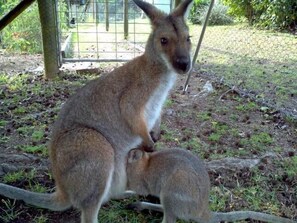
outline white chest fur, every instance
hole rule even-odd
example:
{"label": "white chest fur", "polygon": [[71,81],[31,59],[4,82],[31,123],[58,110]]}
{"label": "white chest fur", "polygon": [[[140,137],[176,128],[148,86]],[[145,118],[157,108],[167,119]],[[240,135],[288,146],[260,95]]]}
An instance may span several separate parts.
{"label": "white chest fur", "polygon": [[146,105],[145,114],[146,121],[149,131],[152,129],[156,121],[159,117],[160,116],[162,107],[165,101],[170,90],[173,86],[175,82],[176,78],[176,73],[172,72],[165,74],[162,78],[159,85],[154,92],[148,101]]}

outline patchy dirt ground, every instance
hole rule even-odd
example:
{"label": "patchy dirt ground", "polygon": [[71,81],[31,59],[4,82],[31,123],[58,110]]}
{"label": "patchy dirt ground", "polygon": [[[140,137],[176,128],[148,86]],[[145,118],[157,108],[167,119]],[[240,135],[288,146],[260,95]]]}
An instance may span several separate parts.
{"label": "patchy dirt ground", "polygon": [[[222,211],[241,210],[251,210],[269,213],[297,220],[297,130],[296,121],[289,118],[283,118],[278,112],[257,104],[247,98],[240,97],[236,92],[229,89],[222,84],[216,82],[205,73],[194,71],[187,91],[184,95],[182,90],[186,77],[179,77],[176,85],[167,101],[163,112],[161,130],[161,138],[156,145],[157,150],[163,147],[182,147],[200,156],[206,161],[213,186],[210,197],[212,210]],[[10,65],[5,62],[8,58],[0,62],[2,73],[10,74],[0,76],[0,173],[1,181],[30,190],[45,192],[53,191],[54,183],[49,170],[48,153],[45,146],[49,141],[52,125],[61,106],[76,89],[105,70],[111,70],[110,66],[103,69],[98,69],[98,74],[87,75],[83,72],[63,71],[58,81],[46,81],[39,72],[25,74],[33,67],[38,68],[41,59],[25,55],[25,57],[12,58]],[[73,210],[61,213],[47,211],[28,206],[21,202],[16,202],[0,197],[0,222],[78,222],[79,216],[77,212]],[[140,213],[135,213],[128,211],[119,212],[130,200],[118,203],[110,202],[100,211],[101,222],[128,222],[133,216],[134,222],[149,222],[160,221],[160,215],[146,212]],[[257,222],[251,220],[247,222]]]}

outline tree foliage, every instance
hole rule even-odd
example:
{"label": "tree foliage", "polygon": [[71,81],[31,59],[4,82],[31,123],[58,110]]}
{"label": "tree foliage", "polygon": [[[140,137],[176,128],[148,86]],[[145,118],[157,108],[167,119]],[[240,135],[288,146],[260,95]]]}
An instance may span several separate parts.
{"label": "tree foliage", "polygon": [[[39,17],[37,3],[35,3],[27,9],[20,15],[11,23],[1,31],[1,46],[9,50],[18,51],[24,51],[32,53],[41,52],[41,37]],[[8,0],[1,6],[1,9],[5,14],[20,2],[16,0]]]}
{"label": "tree foliage", "polygon": [[[11,51],[19,52],[38,53],[42,53],[42,43],[41,30],[39,16],[38,5],[36,1],[6,27],[0,31],[0,48],[4,48]],[[4,1],[0,5],[0,17],[6,13],[7,13],[21,1],[17,0],[1,0]],[[66,24],[69,24],[65,21],[68,19],[65,13],[60,13],[60,28],[64,29],[68,28]],[[58,8],[59,12],[65,12],[67,9],[65,2],[59,1]]]}
{"label": "tree foliage", "polygon": [[297,26],[297,0],[222,0],[222,2],[230,7],[229,13],[237,17],[246,17],[250,24],[254,24],[258,26],[271,29],[288,30],[296,30]]}
{"label": "tree foliage", "polygon": [[195,24],[201,24],[201,16],[205,10],[205,8],[209,5],[210,1],[211,0],[195,0],[191,9],[189,18],[192,23]]}

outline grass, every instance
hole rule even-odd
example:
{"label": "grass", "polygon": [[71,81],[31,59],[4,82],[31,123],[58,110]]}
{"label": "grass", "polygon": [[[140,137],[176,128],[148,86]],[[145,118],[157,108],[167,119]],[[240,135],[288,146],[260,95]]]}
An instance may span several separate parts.
{"label": "grass", "polygon": [[11,183],[25,179],[26,178],[25,174],[26,175],[24,171],[22,170],[20,171],[9,173],[5,175],[4,174],[3,181],[5,183]]}
{"label": "grass", "polygon": [[20,149],[25,152],[27,153],[36,154],[42,154],[42,155],[47,157],[48,155],[48,149],[45,145],[41,144],[43,145],[38,145],[32,146],[34,145],[28,145],[20,146]]}
{"label": "grass", "polygon": [[1,222],[7,223],[12,222],[17,219],[19,215],[21,215],[24,211],[16,208],[16,200],[2,200],[3,203],[5,207],[5,210],[4,208],[0,208],[0,209],[3,213],[0,217]]}
{"label": "grass", "polygon": [[[226,83],[232,86],[234,85],[257,94],[259,99],[263,99],[269,102],[277,108],[289,107],[292,111],[297,105],[296,96],[297,98],[297,56],[296,51],[297,39],[292,35],[284,33],[278,33],[269,31],[259,30],[242,25],[236,25],[232,26],[211,26],[207,27],[197,62],[201,71],[214,74],[219,78],[223,78]],[[196,44],[201,30],[201,26],[195,26],[191,25],[190,27],[193,34],[193,43]]]}

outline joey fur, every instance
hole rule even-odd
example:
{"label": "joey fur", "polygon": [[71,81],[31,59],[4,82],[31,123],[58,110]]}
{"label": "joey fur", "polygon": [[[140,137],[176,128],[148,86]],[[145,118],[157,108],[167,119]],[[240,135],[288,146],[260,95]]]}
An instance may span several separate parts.
{"label": "joey fur", "polygon": [[140,145],[147,150],[152,150],[154,144],[150,132],[153,128],[160,115],[163,104],[170,90],[173,86],[177,75],[189,73],[191,66],[190,50],[191,46],[188,28],[184,20],[184,15],[192,0],[185,0],[169,15],[162,12],[152,5],[140,0],[133,1],[146,13],[151,22],[152,30],[147,42],[144,54],[106,74],[90,82],[79,90],[63,105],[53,129],[49,148],[50,154],[51,167],[57,190],[51,194],[34,193],[0,183],[0,194],[9,198],[18,199],[37,206],[54,210],[64,210],[72,206],[81,211],[81,223],[96,223],[98,212],[102,204],[111,198],[115,198],[125,191],[126,183],[126,157],[130,149]]}
{"label": "joey fur", "polygon": [[137,194],[142,195],[152,195],[160,198],[160,204],[154,204],[146,202],[135,202],[128,207],[138,210],[148,209],[163,212],[164,214],[162,223],[175,223],[177,219],[182,219],[187,221],[191,220],[202,223],[218,223],[223,221],[230,222],[248,219],[252,219],[266,222],[283,223],[297,223],[296,221],[258,212],[250,211],[237,211],[224,213],[218,212],[211,212],[209,209],[209,201],[210,181],[209,176],[203,161],[188,151],[183,149],[163,149],[159,151],[151,153],[147,153],[138,149],[134,149],[129,152],[127,159],[127,189],[133,191]]}

